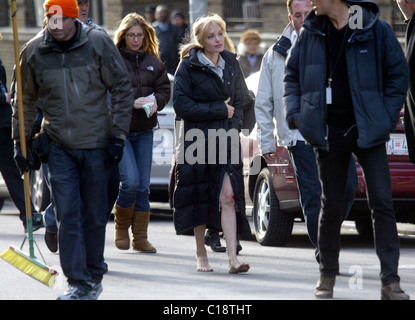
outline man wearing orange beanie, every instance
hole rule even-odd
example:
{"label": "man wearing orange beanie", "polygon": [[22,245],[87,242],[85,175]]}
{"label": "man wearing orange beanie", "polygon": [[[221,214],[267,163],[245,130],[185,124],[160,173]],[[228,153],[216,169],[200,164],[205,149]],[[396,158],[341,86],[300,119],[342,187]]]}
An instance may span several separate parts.
{"label": "man wearing orange beanie", "polygon": [[56,14],[60,14],[63,16],[71,18],[78,18],[79,14],[78,9],[78,5],[77,0],[46,0],[43,6],[45,6],[44,7],[46,11],[45,16],[47,17],[50,15]]}
{"label": "man wearing orange beanie", "polygon": [[[59,252],[62,269],[68,281],[69,291],[57,298],[63,300],[85,300],[96,299],[102,291],[101,281],[107,269],[104,259],[105,231],[108,219],[107,188],[110,171],[121,160],[124,141],[128,132],[134,99],[127,71],[118,50],[109,36],[102,32],[86,26],[76,19],[78,15],[77,0],[47,0],[44,4],[47,20],[47,27],[26,44],[21,54],[21,61],[24,114],[26,137],[32,132],[38,99],[42,101],[43,120],[42,125],[43,133],[39,134],[45,146],[42,151],[43,159],[47,158],[52,195],[58,223]],[[17,106],[13,103],[13,138],[17,147],[20,143]],[[19,169],[26,171],[31,169],[31,163],[20,163]],[[107,104],[107,90],[111,93],[112,110]]]}
{"label": "man wearing orange beanie", "polygon": [[44,7],[46,11],[45,16],[48,20],[48,29],[51,34],[56,41],[66,41],[70,39],[75,34],[76,30],[75,24],[73,22],[79,15],[78,5],[77,0],[45,0]]}

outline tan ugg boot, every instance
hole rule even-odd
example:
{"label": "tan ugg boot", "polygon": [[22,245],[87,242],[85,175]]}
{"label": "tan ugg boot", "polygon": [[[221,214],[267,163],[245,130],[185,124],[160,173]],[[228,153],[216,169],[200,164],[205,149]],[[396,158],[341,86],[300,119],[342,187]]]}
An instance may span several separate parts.
{"label": "tan ugg boot", "polygon": [[128,250],[130,247],[130,240],[128,230],[132,224],[132,220],[134,212],[134,208],[135,204],[130,207],[126,208],[121,208],[116,204],[114,212],[115,214],[115,232],[114,241],[117,248],[121,250]]}
{"label": "tan ugg boot", "polygon": [[141,212],[143,211],[135,211],[133,217],[132,230],[133,236],[132,245],[134,250],[140,251],[146,253],[155,253],[157,250],[148,242],[147,237],[147,232],[150,216],[150,211]]}

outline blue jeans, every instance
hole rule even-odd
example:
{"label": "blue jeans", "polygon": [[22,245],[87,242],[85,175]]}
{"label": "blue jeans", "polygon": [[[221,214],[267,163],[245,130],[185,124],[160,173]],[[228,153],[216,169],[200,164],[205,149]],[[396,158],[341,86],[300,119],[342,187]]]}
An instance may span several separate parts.
{"label": "blue jeans", "polygon": [[149,188],[153,154],[153,129],[142,131],[129,133],[125,142],[125,144],[123,156],[118,166],[120,175],[120,185],[117,203],[118,206],[124,208],[130,207],[135,203],[135,211],[149,211],[150,207],[149,196],[150,192]]}
{"label": "blue jeans", "polygon": [[[322,191],[318,172],[318,168],[315,154],[312,146],[306,145],[304,141],[297,141],[296,145],[288,148],[291,160],[293,164],[297,180],[300,196],[300,201],[309,237],[313,245],[318,249],[318,227],[321,202],[321,195]],[[342,220],[346,220],[354,201],[355,191],[358,186],[357,174],[354,160],[350,156],[347,185],[344,201],[345,202]]]}
{"label": "blue jeans", "polygon": [[50,182],[58,224],[59,244],[61,266],[69,284],[84,284],[88,282],[100,282],[107,271],[107,266],[104,261],[105,230],[108,219],[107,198],[107,183],[110,171],[106,168],[104,161],[106,154],[105,149],[68,149],[52,141],[48,161]]}
{"label": "blue jeans", "polygon": [[[119,183],[119,176],[118,169],[116,166],[110,169],[110,175],[108,185],[108,216],[110,216],[115,202],[118,195]],[[53,233],[57,233],[57,229],[58,229],[56,220],[56,216],[55,211],[53,205],[53,197],[50,191],[50,196],[51,202],[44,211],[44,215],[45,227],[47,231]],[[48,166],[46,163],[42,163],[43,170],[44,174],[44,178],[48,186],[49,190],[51,190],[50,186],[48,170]]]}

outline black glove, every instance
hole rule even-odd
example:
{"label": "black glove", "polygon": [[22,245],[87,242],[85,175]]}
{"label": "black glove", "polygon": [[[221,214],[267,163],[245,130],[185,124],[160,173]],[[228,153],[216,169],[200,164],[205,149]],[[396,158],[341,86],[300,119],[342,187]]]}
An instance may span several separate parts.
{"label": "black glove", "polygon": [[[21,174],[30,170],[33,169],[34,161],[34,159],[31,150],[31,146],[27,145],[27,158],[24,157],[22,153],[20,141],[16,141],[15,143],[14,150],[14,159],[16,164],[19,169]],[[26,139],[27,142],[30,139]]]}
{"label": "black glove", "polygon": [[32,141],[32,149],[35,153],[34,156],[37,155],[41,162],[46,163],[48,158],[50,146],[50,141],[48,135],[44,132],[40,132]]}
{"label": "black glove", "polygon": [[107,147],[107,156],[104,162],[107,167],[110,168],[118,164],[121,160],[123,153],[124,146],[124,142],[122,139],[116,138],[112,136],[109,143]]}

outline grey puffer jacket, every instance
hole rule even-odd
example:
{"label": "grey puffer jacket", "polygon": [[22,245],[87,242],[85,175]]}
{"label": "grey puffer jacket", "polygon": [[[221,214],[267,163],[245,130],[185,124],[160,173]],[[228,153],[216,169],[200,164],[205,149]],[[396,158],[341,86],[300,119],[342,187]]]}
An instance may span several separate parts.
{"label": "grey puffer jacket", "polygon": [[[128,133],[134,100],[130,81],[126,68],[118,50],[109,36],[102,32],[86,26],[76,20],[77,34],[77,39],[71,47],[63,52],[46,28],[41,31],[37,36],[26,44],[21,54],[21,62],[23,97],[26,136],[30,135],[33,127],[38,99],[42,100],[43,121],[42,126],[44,130],[52,140],[70,149],[85,149],[106,148],[111,135],[117,138],[124,139]],[[17,104],[13,105],[13,139],[19,139]],[[107,101],[107,89],[112,94],[112,112],[110,113]]]}
{"label": "grey puffer jacket", "polygon": [[[379,19],[379,7],[371,1],[348,1],[352,5],[359,5],[363,10],[363,29],[354,29],[346,44],[346,57],[350,88],[358,131],[358,138],[357,143],[360,148],[369,148],[386,142],[389,138],[389,133],[394,130],[404,101],[408,84],[408,67],[402,49],[391,28],[383,21]],[[324,31],[328,22],[328,16],[316,16],[313,11],[307,16],[297,42],[293,47],[287,61],[284,80],[284,105],[286,109],[286,119],[291,129],[296,127],[294,123],[297,119],[298,129],[306,140],[313,146],[323,149],[328,150],[326,119],[327,115],[326,94],[327,77],[326,70],[326,48],[325,41],[326,35]]]}

